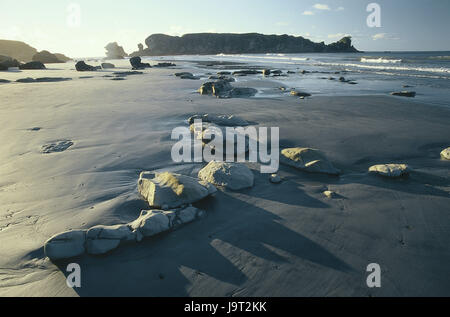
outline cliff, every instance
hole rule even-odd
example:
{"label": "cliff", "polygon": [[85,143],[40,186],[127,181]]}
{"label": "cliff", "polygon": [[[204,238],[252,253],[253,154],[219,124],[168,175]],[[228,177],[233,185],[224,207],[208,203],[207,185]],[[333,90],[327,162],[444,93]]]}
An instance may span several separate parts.
{"label": "cliff", "polygon": [[225,54],[258,53],[312,53],[359,52],[352,44],[351,37],[346,37],[335,43],[327,45],[324,43],[316,43],[302,37],[298,37],[286,35],[265,35],[256,33],[242,34],[197,33],[199,34],[187,34],[181,37],[164,35],[165,34],[155,34],[148,37],[145,42],[148,48],[141,51],[135,52],[130,55],[135,56],[176,55],[191,55],[195,54],[204,55]]}
{"label": "cliff", "polygon": [[37,52],[37,50],[23,42],[17,41],[4,40],[0,40],[0,55],[8,56],[23,62],[28,62],[32,61],[33,57]]}

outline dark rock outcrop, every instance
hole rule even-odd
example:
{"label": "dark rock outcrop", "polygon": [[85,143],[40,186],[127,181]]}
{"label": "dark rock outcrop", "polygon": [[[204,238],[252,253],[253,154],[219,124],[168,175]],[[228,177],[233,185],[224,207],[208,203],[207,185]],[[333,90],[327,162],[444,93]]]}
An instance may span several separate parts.
{"label": "dark rock outcrop", "polygon": [[36,62],[40,62],[45,64],[56,63],[63,63],[63,61],[59,60],[56,55],[55,55],[45,50],[35,54],[32,59],[32,61]]}
{"label": "dark rock outcrop", "polygon": [[77,71],[81,71],[79,72],[86,71],[94,71],[98,70],[98,67],[92,66],[87,64],[83,61],[79,61],[75,66]]}
{"label": "dark rock outcrop", "polygon": [[326,52],[359,52],[352,46],[351,37],[345,37],[338,42],[327,45],[323,42],[319,43],[315,43],[305,38],[286,35],[266,35],[255,33],[237,34],[199,33],[197,34],[187,34],[181,37],[170,36],[162,34],[153,34],[146,39],[146,44],[148,48],[141,51],[133,53],[133,56],[139,55],[142,56],[146,55],[150,56],[163,55],[187,55],[194,54],[209,55],[222,53],[227,54],[256,53],[303,53]]}
{"label": "dark rock outcrop", "polygon": [[41,62],[37,61],[33,61],[25,64],[20,65],[19,68],[22,70],[33,70],[42,69],[46,69],[45,65]]}
{"label": "dark rock outcrop", "polygon": [[133,56],[130,60],[130,63],[134,71],[135,70],[149,68],[151,68],[151,65],[148,63],[143,63],[141,62],[141,58],[138,56],[134,57]]}
{"label": "dark rock outcrop", "polygon": [[123,47],[119,46],[117,42],[112,42],[114,43],[110,43],[104,48],[107,50],[106,54],[108,59],[123,59],[129,55],[124,51]]}
{"label": "dark rock outcrop", "polygon": [[7,71],[9,67],[18,67],[22,64],[16,60],[8,56],[4,56],[0,55],[0,70]]}
{"label": "dark rock outcrop", "polygon": [[202,95],[212,95],[218,98],[238,98],[251,97],[255,95],[258,91],[256,89],[243,87],[235,88],[226,80],[218,80],[216,81],[206,82],[199,88],[198,92]]}

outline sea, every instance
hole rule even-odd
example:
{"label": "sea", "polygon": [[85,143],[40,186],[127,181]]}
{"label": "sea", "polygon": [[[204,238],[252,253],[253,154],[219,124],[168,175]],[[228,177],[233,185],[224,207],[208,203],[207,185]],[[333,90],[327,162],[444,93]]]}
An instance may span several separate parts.
{"label": "sea", "polygon": [[[261,68],[279,69],[284,72],[292,71],[297,74],[286,77],[277,77],[276,80],[285,87],[300,89],[315,95],[385,95],[395,91],[415,91],[417,95],[415,100],[426,102],[430,104],[450,107],[450,51],[433,52],[384,52],[340,53],[280,54],[243,54],[231,55],[223,54],[203,56],[185,56],[167,57],[163,59],[202,61],[222,61],[242,63]],[[346,84],[339,82],[340,77],[356,82],[356,85]],[[249,80],[251,78],[239,77],[239,81]],[[303,71],[310,72],[303,75],[298,73]]]}

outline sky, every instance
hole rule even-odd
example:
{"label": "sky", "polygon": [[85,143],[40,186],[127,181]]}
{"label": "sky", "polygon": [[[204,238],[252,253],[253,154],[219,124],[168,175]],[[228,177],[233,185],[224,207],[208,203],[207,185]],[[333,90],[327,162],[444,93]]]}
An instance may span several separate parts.
{"label": "sky", "polygon": [[[100,0],[0,0],[1,7],[0,16],[0,39],[18,40],[23,41],[39,50],[48,50],[55,53],[63,53],[71,57],[97,57],[104,56],[104,47],[110,42],[118,42],[129,53],[136,51],[138,42],[145,44],[145,38],[154,33],[162,33],[174,35],[203,32],[285,34],[300,36],[319,42],[331,43],[347,35],[352,35],[356,49],[367,51],[425,51],[450,50],[449,32],[450,28],[450,0],[262,0],[229,0],[225,2],[201,0],[132,0],[122,1]],[[380,9],[380,27],[368,27],[367,18],[372,12],[367,12],[367,7],[372,1],[378,4]]]}

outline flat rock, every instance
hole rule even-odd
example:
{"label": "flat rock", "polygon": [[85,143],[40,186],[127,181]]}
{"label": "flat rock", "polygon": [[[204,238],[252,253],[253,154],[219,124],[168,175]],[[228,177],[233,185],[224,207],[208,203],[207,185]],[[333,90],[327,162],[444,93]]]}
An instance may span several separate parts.
{"label": "flat rock", "polygon": [[295,91],[291,91],[291,96],[302,97],[310,97],[311,95],[311,94],[303,92]]}
{"label": "flat rock", "polygon": [[333,166],[332,164],[322,152],[318,150],[309,148],[291,148],[282,150],[280,160],[281,163],[304,171],[312,173],[320,173],[332,175],[339,175],[340,171]]}
{"label": "flat rock", "polygon": [[369,172],[372,173],[380,175],[385,177],[394,178],[405,176],[409,174],[410,170],[409,166],[405,164],[382,164],[380,165],[376,165],[369,168]]}
{"label": "flat rock", "polygon": [[199,179],[218,186],[222,186],[232,190],[239,190],[247,188],[253,187],[254,183],[254,177],[253,173],[246,165],[237,163],[227,163],[223,162],[211,161],[207,166],[200,171],[198,175]]}
{"label": "flat rock", "polygon": [[169,208],[175,208],[196,202],[216,192],[217,191],[215,187],[205,182],[201,182],[197,179],[188,176],[176,174],[168,172],[162,173],[142,172],[138,182],[138,189],[141,196],[148,202],[151,207],[160,208],[165,205]]}
{"label": "flat rock", "polygon": [[84,230],[73,230],[56,235],[46,241],[44,247],[44,251],[47,257],[54,261],[76,257],[81,255],[85,253],[86,231]]}
{"label": "flat rock", "polygon": [[450,160],[450,147],[444,150],[439,154],[441,154],[441,158],[448,160]]}
{"label": "flat rock", "polygon": [[74,143],[72,141],[68,140],[59,140],[61,141],[56,141],[49,144],[44,145],[41,150],[42,153],[45,154],[49,154],[59,152],[63,152],[70,148],[70,147],[74,145]]}
{"label": "flat rock", "polygon": [[408,97],[413,98],[416,96],[416,92],[410,91],[402,91],[400,92],[392,92],[391,95],[396,96]]}

